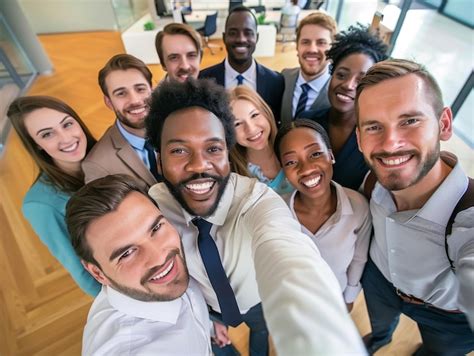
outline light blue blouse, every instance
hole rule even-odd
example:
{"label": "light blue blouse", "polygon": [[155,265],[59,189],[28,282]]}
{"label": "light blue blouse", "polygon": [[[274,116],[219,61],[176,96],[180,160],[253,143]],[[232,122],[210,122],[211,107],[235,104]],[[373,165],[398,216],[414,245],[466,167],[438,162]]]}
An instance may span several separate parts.
{"label": "light blue blouse", "polygon": [[293,192],[295,190],[286,177],[282,168],[274,179],[270,179],[265,176],[264,175],[259,166],[248,162],[248,169],[250,174],[255,177],[261,182],[265,184],[271,188],[277,193],[281,195]]}
{"label": "light blue blouse", "polygon": [[100,292],[101,286],[85,269],[82,265],[71,244],[65,220],[65,207],[71,195],[59,190],[50,184],[46,183],[42,175],[33,185],[27,193],[23,201],[22,211],[24,216],[30,223],[36,233],[41,240],[48,248],[50,252],[68,271],[72,277],[82,290],[94,297]]}

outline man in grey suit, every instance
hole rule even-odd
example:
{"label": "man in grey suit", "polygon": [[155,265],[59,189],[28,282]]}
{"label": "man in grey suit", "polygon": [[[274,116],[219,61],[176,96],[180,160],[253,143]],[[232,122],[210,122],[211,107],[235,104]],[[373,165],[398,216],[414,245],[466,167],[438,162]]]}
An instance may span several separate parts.
{"label": "man in grey suit", "polygon": [[147,100],[151,94],[152,82],[152,73],[142,61],[128,54],[119,54],[112,57],[100,71],[98,77],[99,85],[104,95],[104,100],[107,107],[115,112],[117,120],[105,133],[87,156],[82,165],[86,183],[111,174],[127,174],[134,177],[145,190],[162,179],[157,171],[156,155],[153,149],[145,139],[145,130],[144,121],[149,111]]}
{"label": "man in grey suit", "polygon": [[330,105],[327,94],[330,77],[328,66],[328,62],[325,52],[329,49],[334,38],[337,32],[337,25],[334,19],[330,16],[321,12],[315,12],[304,18],[300,23],[297,29],[297,54],[300,66],[299,68],[284,69],[282,72],[285,82],[285,90],[283,95],[281,111],[281,124],[287,124],[297,117],[304,111],[309,110],[327,109]]}

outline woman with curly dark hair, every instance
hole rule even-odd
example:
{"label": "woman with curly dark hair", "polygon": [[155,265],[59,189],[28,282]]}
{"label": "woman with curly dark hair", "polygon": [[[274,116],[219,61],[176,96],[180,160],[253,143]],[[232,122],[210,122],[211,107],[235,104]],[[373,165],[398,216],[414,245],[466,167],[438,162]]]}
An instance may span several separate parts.
{"label": "woman with curly dark hair", "polygon": [[322,125],[328,133],[335,158],[333,180],[345,187],[357,190],[361,185],[368,170],[362,155],[358,149],[355,129],[356,125],[355,98],[357,85],[368,69],[374,64],[387,58],[387,46],[375,35],[370,33],[367,27],[358,24],[357,26],[352,26],[336,35],[335,41],[327,52],[327,56],[332,62],[330,70],[332,77],[329,85],[328,94],[331,106],[329,110],[319,111],[309,111],[301,115],[316,121]]}

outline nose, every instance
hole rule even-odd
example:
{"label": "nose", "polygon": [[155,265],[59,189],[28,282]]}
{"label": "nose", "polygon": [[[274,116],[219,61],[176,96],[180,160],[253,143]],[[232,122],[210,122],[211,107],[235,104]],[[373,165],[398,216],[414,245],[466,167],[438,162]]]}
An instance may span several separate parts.
{"label": "nose", "polygon": [[186,170],[189,172],[196,173],[201,173],[206,171],[210,169],[210,163],[205,154],[206,153],[198,152],[193,152],[190,156],[189,160],[186,166]]}
{"label": "nose", "polygon": [[244,123],[244,129],[246,134],[250,134],[254,133],[255,125],[252,121],[249,121]]}
{"label": "nose", "polygon": [[59,130],[58,133],[59,138],[61,143],[68,143],[70,141],[71,135],[68,131],[64,130]]}
{"label": "nose", "polygon": [[190,67],[189,63],[186,57],[184,55],[183,58],[181,60],[181,66],[180,64],[181,69],[183,69],[188,70]]}
{"label": "nose", "polygon": [[142,247],[145,251],[142,255],[143,261],[148,269],[161,265],[165,262],[166,255],[164,245],[160,239],[150,239]]}
{"label": "nose", "polygon": [[134,90],[132,90],[130,96],[131,103],[133,104],[137,103],[142,102],[143,99],[141,94],[137,92]]}
{"label": "nose", "polygon": [[247,39],[244,32],[242,31],[240,31],[237,35],[237,42],[242,43],[246,42]]}
{"label": "nose", "polygon": [[358,81],[356,76],[351,76],[346,80],[344,84],[347,89],[350,90],[356,90],[358,83]]}
{"label": "nose", "polygon": [[298,173],[301,175],[305,175],[310,172],[313,168],[313,166],[310,161],[306,159],[301,159],[303,160],[299,160],[298,165]]}
{"label": "nose", "polygon": [[389,153],[394,152],[403,148],[404,144],[403,135],[396,129],[398,128],[385,128],[384,133],[381,137],[381,144],[382,148],[384,151]]}

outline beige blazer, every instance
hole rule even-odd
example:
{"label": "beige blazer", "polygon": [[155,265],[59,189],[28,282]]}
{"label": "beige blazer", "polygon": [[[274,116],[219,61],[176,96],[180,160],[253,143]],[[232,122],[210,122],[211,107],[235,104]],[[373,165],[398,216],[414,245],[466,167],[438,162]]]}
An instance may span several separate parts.
{"label": "beige blazer", "polygon": [[156,180],[129,143],[124,138],[115,124],[110,127],[107,130],[89,153],[81,165],[85,175],[85,182],[87,183],[93,180],[112,174],[127,174],[137,179],[143,188],[147,189],[151,186],[156,183]]}

